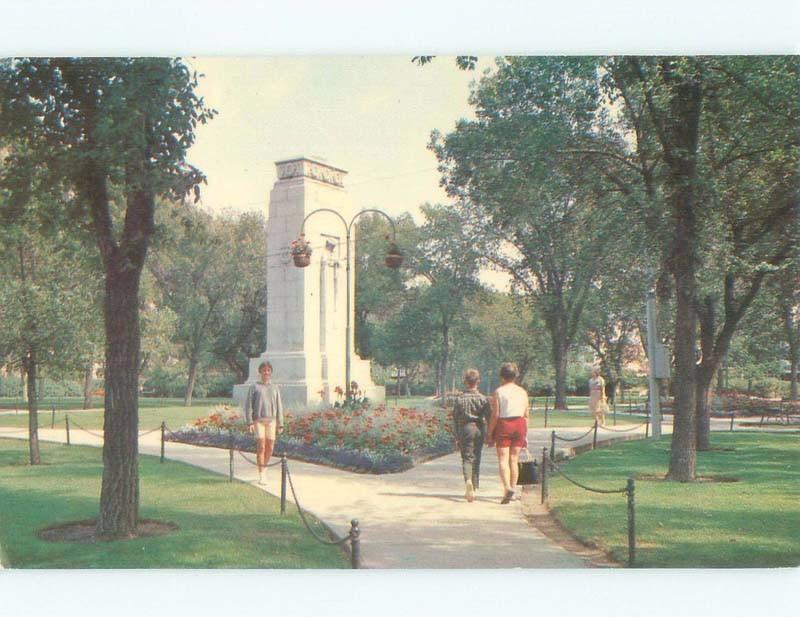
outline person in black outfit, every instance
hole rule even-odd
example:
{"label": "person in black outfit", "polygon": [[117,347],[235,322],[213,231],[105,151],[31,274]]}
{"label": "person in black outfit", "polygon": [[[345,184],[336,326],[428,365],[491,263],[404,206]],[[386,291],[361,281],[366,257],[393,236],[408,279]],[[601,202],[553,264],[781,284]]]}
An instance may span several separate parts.
{"label": "person in black outfit", "polygon": [[481,453],[491,411],[488,397],[478,392],[478,385],[480,381],[480,373],[475,369],[469,369],[465,372],[464,379],[465,390],[454,398],[453,416],[454,430],[461,454],[463,475],[465,484],[465,498],[469,503],[475,500],[475,490],[479,488],[480,463]]}

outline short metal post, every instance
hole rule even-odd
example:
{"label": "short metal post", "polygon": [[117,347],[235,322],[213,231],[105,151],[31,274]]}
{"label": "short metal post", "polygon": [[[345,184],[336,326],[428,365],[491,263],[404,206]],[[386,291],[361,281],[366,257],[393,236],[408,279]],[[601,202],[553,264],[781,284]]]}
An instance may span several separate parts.
{"label": "short metal post", "polygon": [[68,414],[65,414],[65,419],[66,439],[66,443],[67,445],[71,445],[70,438],[70,431]]}
{"label": "short metal post", "polygon": [[542,453],[542,466],[541,473],[542,477],[541,482],[541,504],[544,504],[546,502],[548,494],[547,493],[547,449],[548,448],[544,447]]}
{"label": "short metal post", "polygon": [[551,460],[554,460],[555,445],[556,437],[556,431],[552,429],[551,434],[551,443],[550,456]]}
{"label": "short metal post", "polygon": [[281,485],[280,510],[282,515],[286,514],[287,481],[287,477],[288,467],[286,455],[282,453],[281,458]]}
{"label": "short metal post", "polygon": [[356,518],[351,521],[351,527],[349,536],[351,548],[351,565],[352,569],[361,569],[360,534],[359,522]]}
{"label": "short metal post", "polygon": [[730,415],[730,432],[733,432],[734,426],[734,415],[733,411]]}
{"label": "short metal post", "polygon": [[55,428],[54,427],[55,421],[55,409],[56,408],[52,407],[51,418],[51,429]]}
{"label": "short metal post", "polygon": [[232,428],[229,432],[229,482],[233,482],[234,478],[234,438],[233,431]]}
{"label": "short metal post", "polygon": [[597,440],[598,421],[596,420],[595,420],[593,428],[593,433],[592,450],[596,450]]}
{"label": "short metal post", "polygon": [[635,564],[635,554],[636,550],[635,537],[635,483],[633,478],[628,478],[626,490],[627,498],[628,524],[628,566],[632,568]]}
{"label": "short metal post", "polygon": [[161,431],[160,454],[160,463],[164,464],[165,458],[165,438],[166,428],[165,421],[162,421],[161,426]]}

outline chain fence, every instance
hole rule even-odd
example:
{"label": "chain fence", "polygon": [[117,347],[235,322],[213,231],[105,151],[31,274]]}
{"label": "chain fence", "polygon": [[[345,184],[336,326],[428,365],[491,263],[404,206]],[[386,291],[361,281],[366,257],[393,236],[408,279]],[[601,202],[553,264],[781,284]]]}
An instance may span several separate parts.
{"label": "chain fence", "polygon": [[[242,459],[243,459],[251,465],[258,466],[257,460],[252,459],[244,454],[240,449],[236,449],[236,451]],[[263,465],[263,468],[269,468],[281,464],[281,460],[279,458],[277,461]]]}
{"label": "chain fence", "polygon": [[649,420],[644,422],[624,429],[620,429],[612,428],[602,424],[598,426],[598,428],[606,431],[618,433],[624,433],[633,431],[638,429],[649,424]]}
{"label": "chain fence", "polygon": [[[286,514],[287,492],[287,485],[291,492],[295,505],[305,528],[316,541],[329,546],[340,546],[349,541],[351,569],[361,569],[360,531],[359,522],[356,518],[351,520],[348,534],[336,540],[328,540],[321,537],[316,533],[307,520],[306,513],[300,504],[294,484],[289,469],[285,453],[276,461],[260,466],[257,461],[248,456],[239,448],[235,448],[235,441],[231,432],[229,442],[229,482],[234,481],[234,452],[251,465],[261,470],[279,465],[281,466],[281,484],[280,507],[281,516]],[[178,436],[162,422],[161,451],[161,462],[164,463],[166,438],[167,434],[179,441]]]}
{"label": "chain fence", "polygon": [[284,493],[284,483],[287,479],[298,512],[305,527],[312,537],[318,542],[325,545],[334,546],[339,546],[349,541],[350,547],[351,567],[358,570],[361,566],[360,549],[360,529],[358,519],[351,520],[350,529],[347,535],[336,540],[328,540],[319,536],[309,524],[306,518],[305,513],[299,502],[292,478],[285,460],[283,456],[283,478],[286,478],[282,482],[282,496]]}
{"label": "chain fence", "polygon": [[551,434],[555,436],[555,439],[566,442],[575,442],[580,440],[587,436],[595,430],[594,426],[589,429],[589,430],[577,437],[572,438],[560,436],[553,430]]}
{"label": "chain fence", "polygon": [[626,486],[620,489],[603,489],[586,485],[565,473],[552,457],[548,457],[547,448],[543,447],[542,453],[541,505],[546,504],[549,496],[548,469],[552,473],[556,473],[572,484],[582,489],[593,493],[610,495],[617,494],[625,494],[627,498],[628,567],[634,567],[636,550],[635,529],[635,482],[633,478],[628,478]]}
{"label": "chain fence", "polygon": [[87,433],[91,435],[99,438],[104,440],[104,434],[95,432],[84,427],[72,418],[70,424]]}

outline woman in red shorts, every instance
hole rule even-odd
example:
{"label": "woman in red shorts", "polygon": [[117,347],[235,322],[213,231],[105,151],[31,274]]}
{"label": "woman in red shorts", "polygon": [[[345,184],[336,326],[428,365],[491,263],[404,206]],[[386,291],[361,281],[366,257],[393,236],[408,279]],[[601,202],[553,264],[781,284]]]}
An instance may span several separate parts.
{"label": "woman in red shorts", "polygon": [[503,363],[500,369],[501,386],[497,388],[491,400],[492,408],[492,416],[490,421],[489,432],[496,448],[500,477],[504,491],[501,503],[506,505],[513,499],[518,476],[518,461],[520,449],[527,447],[527,437],[529,410],[527,391],[515,383],[518,372],[515,363]]}

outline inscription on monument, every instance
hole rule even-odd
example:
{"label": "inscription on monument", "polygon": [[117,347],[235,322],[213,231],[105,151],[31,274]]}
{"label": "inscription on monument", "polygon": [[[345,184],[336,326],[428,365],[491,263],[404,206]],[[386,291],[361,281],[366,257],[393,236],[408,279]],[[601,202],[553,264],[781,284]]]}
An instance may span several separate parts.
{"label": "inscription on monument", "polygon": [[341,187],[343,187],[344,171],[313,161],[306,159],[300,159],[277,164],[277,173],[280,180],[304,176],[330,184]]}

